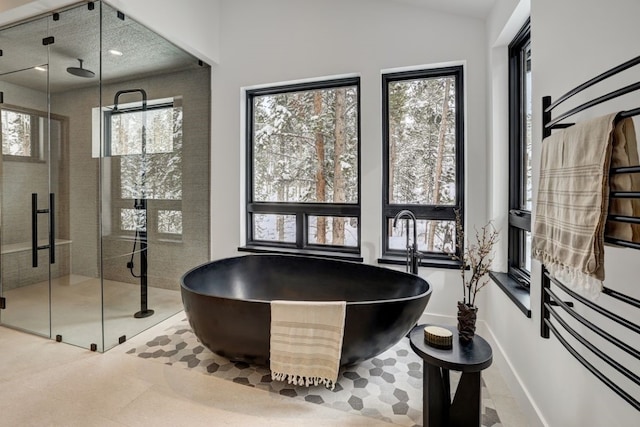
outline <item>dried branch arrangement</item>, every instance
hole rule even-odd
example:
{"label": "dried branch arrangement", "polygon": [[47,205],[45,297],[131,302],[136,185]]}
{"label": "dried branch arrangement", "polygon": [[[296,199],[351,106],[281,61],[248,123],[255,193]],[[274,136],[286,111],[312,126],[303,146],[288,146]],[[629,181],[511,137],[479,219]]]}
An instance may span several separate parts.
{"label": "dried branch arrangement", "polygon": [[475,231],[475,240],[472,242],[466,241],[466,245],[464,245],[465,239],[460,212],[456,209],[456,246],[458,255],[454,257],[461,262],[460,271],[462,279],[463,289],[463,303],[470,307],[474,307],[477,294],[489,281],[488,276],[493,259],[493,248],[498,240],[499,234],[491,222],[488,223],[479,230],[474,227]]}

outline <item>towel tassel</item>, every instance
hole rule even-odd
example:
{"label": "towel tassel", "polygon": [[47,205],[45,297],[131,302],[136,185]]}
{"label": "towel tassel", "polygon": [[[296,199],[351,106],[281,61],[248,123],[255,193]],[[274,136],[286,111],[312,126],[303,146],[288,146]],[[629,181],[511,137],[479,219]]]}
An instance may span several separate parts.
{"label": "towel tassel", "polygon": [[290,384],[302,386],[307,386],[307,387],[312,385],[316,386],[321,384],[326,386],[329,390],[334,390],[336,383],[330,379],[319,377],[307,377],[291,374],[273,372],[272,370],[271,376],[272,380],[279,381],[286,381]]}

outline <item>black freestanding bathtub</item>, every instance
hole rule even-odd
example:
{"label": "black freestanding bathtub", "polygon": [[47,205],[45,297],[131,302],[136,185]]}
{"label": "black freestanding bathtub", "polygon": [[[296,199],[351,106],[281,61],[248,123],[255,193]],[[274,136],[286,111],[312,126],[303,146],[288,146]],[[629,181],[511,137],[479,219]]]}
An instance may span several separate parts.
{"label": "black freestanding bathtub", "polygon": [[350,262],[300,256],[276,255],[249,255],[209,262],[191,270],[181,278],[181,293],[186,314],[195,335],[210,350],[231,360],[268,365],[270,334],[270,300],[347,301],[341,365],[354,364],[378,355],[398,342],[415,324],[423,312],[432,293],[430,285],[418,276],[385,268]]}

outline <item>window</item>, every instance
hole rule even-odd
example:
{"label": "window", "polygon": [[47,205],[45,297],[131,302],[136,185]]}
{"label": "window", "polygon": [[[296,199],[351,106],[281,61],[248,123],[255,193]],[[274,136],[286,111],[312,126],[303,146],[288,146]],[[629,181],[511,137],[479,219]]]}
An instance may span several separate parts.
{"label": "window", "polygon": [[23,111],[3,108],[0,113],[0,120],[2,128],[2,153],[5,159],[22,160],[39,160],[41,157],[40,148],[42,144],[40,142],[41,134],[45,129],[43,125],[43,117]]}
{"label": "window", "polygon": [[[140,231],[149,231],[163,234],[182,235],[182,108],[173,101],[162,100],[149,103],[145,109],[138,103],[121,106],[115,111],[111,109],[105,111],[106,155],[118,160],[113,163],[117,184],[112,192],[115,219],[119,225],[118,229],[125,232]],[[147,200],[154,200],[153,204],[147,204]]]}
{"label": "window", "polygon": [[393,217],[403,209],[410,209],[417,217],[417,230],[418,250],[425,255],[422,259],[422,265],[455,266],[452,256],[456,252],[455,213],[458,209],[463,217],[464,183],[463,146],[463,70],[461,66],[385,74],[382,78],[383,88],[384,191],[383,216],[384,256],[404,255],[406,247],[404,220],[403,226],[393,227]]}
{"label": "window", "polygon": [[360,247],[360,182],[359,178],[360,162],[360,117],[359,78],[342,79],[250,90],[246,92],[247,118],[247,245],[280,248],[359,253]]}
{"label": "window", "polygon": [[531,61],[530,28],[528,20],[509,46],[509,149],[509,216],[508,257],[509,275],[521,284],[528,285],[530,279],[531,261],[531,218],[532,196],[532,169],[531,160],[532,154],[531,119],[532,115],[531,88]]}

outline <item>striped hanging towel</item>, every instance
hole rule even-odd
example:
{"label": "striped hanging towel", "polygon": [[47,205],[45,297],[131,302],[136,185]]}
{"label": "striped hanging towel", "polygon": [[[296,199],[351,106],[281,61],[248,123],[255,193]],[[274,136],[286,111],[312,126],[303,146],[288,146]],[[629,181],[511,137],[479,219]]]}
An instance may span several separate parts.
{"label": "striped hanging towel", "polygon": [[[633,119],[629,118],[619,121],[614,130],[611,164],[611,168],[634,166],[640,165],[636,134]],[[607,221],[606,228],[606,235],[615,238],[640,243],[640,224],[634,224],[612,221]],[[640,199],[614,198],[610,200],[609,214],[614,215],[640,217]],[[615,174],[610,177],[610,191],[640,191],[640,174]]]}
{"label": "striped hanging towel", "polygon": [[[631,136],[632,123],[620,124],[614,133],[615,113],[580,123],[553,134],[543,141],[535,218],[533,229],[532,256],[543,263],[551,274],[573,289],[594,300],[601,292],[605,275],[604,268],[604,235],[609,204],[609,168],[624,165],[634,160],[635,136]],[[617,234],[621,232],[623,226],[611,226],[610,231]],[[629,228],[624,237],[630,237],[633,230]],[[611,207],[618,210],[623,204],[617,203]],[[632,186],[630,181],[627,185],[619,185],[625,187]],[[628,148],[633,143],[633,149]]]}
{"label": "striped hanging towel", "polygon": [[300,301],[271,301],[270,367],[272,373],[272,380],[287,381],[291,384],[304,386],[323,384],[332,390],[337,380],[341,355],[346,307],[346,301],[330,302]]}

